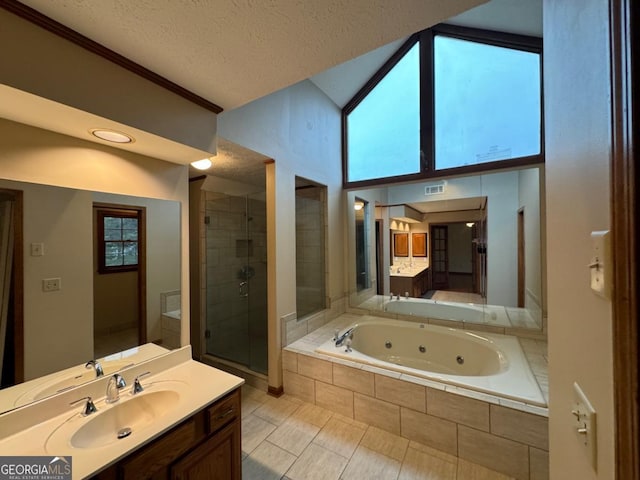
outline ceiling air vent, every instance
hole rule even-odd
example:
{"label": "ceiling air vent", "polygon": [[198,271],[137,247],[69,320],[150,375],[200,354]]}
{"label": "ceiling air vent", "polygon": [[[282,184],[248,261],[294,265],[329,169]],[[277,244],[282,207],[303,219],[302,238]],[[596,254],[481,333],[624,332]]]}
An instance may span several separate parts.
{"label": "ceiling air vent", "polygon": [[442,184],[431,185],[425,186],[425,196],[440,194],[444,194],[445,187],[444,183],[440,183]]}

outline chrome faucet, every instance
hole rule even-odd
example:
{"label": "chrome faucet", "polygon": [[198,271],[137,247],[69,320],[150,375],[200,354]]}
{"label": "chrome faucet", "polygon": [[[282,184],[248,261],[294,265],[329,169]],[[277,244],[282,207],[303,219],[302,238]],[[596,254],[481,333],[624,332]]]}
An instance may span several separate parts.
{"label": "chrome faucet", "polygon": [[335,345],[336,347],[340,347],[345,341],[348,338],[353,338],[353,332],[355,327],[353,327],[345,331],[342,335],[338,335],[336,332]]}
{"label": "chrome faucet", "polygon": [[134,395],[143,391],[144,389],[141,384],[139,380],[141,378],[150,374],[152,372],[148,371],[147,371],[135,377],[134,384],[132,388],[132,392],[130,392]]}
{"label": "chrome faucet", "polygon": [[104,375],[103,369],[100,363],[96,360],[90,360],[85,364],[85,368],[94,368],[94,369],[96,373],[96,377],[99,377]]}
{"label": "chrome faucet", "polygon": [[75,405],[81,402],[86,400],[82,413],[83,416],[87,416],[97,411],[97,409],[94,404],[91,397],[87,396],[79,399],[70,403],[71,406]]}
{"label": "chrome faucet", "polygon": [[107,384],[106,397],[106,403],[116,403],[119,399],[119,391],[127,385],[124,379],[121,375],[117,373],[110,377]]}

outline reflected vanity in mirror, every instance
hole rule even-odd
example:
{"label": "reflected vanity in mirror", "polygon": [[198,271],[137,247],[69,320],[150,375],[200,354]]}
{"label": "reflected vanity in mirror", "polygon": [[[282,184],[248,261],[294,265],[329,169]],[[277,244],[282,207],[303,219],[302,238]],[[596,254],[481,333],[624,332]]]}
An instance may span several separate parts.
{"label": "reflected vanity in mirror", "polygon": [[10,281],[7,313],[2,319],[0,342],[4,351],[1,373],[0,412],[37,400],[96,378],[97,370],[86,363],[96,358],[107,375],[180,346],[181,262],[180,202],[80,190],[0,179],[1,199],[11,205],[11,226],[4,233],[4,242],[15,247],[5,277]]}
{"label": "reflected vanity in mirror", "polygon": [[[496,327],[496,331],[519,330],[533,334],[545,332],[544,257],[544,181],[542,167],[529,168],[438,180],[399,184],[357,191],[347,192],[348,201],[366,202],[375,207],[375,216],[364,227],[369,234],[354,237],[376,240],[358,248],[367,253],[366,258],[372,275],[377,281],[365,290],[354,288],[350,294],[350,307],[375,313],[381,311],[388,315],[423,318],[455,327],[457,322]],[[355,260],[352,264],[361,272],[362,266]]]}

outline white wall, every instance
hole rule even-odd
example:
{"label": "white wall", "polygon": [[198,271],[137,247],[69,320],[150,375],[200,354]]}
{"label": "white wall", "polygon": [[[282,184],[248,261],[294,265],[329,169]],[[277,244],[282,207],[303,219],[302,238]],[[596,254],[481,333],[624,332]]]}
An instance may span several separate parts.
{"label": "white wall", "polygon": [[518,184],[519,207],[523,209],[524,215],[525,273],[525,307],[531,311],[540,313],[543,305],[542,291],[542,261],[544,250],[541,227],[545,221],[541,213],[540,196],[543,192],[541,186],[541,177],[538,169],[526,169],[518,172],[519,186]]}
{"label": "white wall", "polygon": [[518,199],[518,172],[503,172],[492,174],[482,175],[482,191],[488,197],[487,206],[487,303],[494,305],[517,306],[517,221]]}
{"label": "white wall", "polygon": [[[552,479],[611,479],[615,478],[613,378],[611,303],[590,291],[588,264],[591,258],[590,231],[610,229],[609,161],[611,157],[608,7],[608,0],[583,0],[579,2],[568,2],[564,0],[545,0],[543,5],[545,46],[544,63],[547,239],[549,372],[550,405],[549,409],[550,471]],[[577,381],[597,411],[597,471],[593,469],[576,435],[571,408],[573,399],[572,384]]]}
{"label": "white wall", "polygon": [[448,230],[448,244],[449,262],[448,271],[456,273],[472,273],[472,229],[468,227],[464,223],[450,224]]}
{"label": "white wall", "polygon": [[[344,204],[341,187],[342,178],[340,141],[341,135],[341,122],[340,111],[336,105],[308,80],[255,101],[238,109],[225,112],[218,117],[218,133],[224,138],[274,159],[276,168],[268,170],[268,183],[272,182],[267,190],[268,206],[275,217],[273,239],[277,238],[275,257],[275,282],[270,282],[269,300],[276,303],[276,319],[270,318],[270,329],[275,331],[280,318],[295,312],[295,288],[296,284],[295,253],[295,177],[299,176],[327,186],[329,242],[327,246],[328,278],[328,295],[332,302],[342,299],[345,293],[344,279],[342,274],[344,262],[343,239],[343,218]],[[270,345],[269,384],[276,387],[282,384],[279,354],[280,337],[276,335],[278,345]]]}
{"label": "white wall", "polygon": [[[185,239],[188,231],[188,167],[141,156],[4,120],[0,120],[0,175],[3,179],[47,185],[173,200],[181,202],[181,235]],[[41,285],[25,285],[25,366],[27,379],[49,372],[67,355],[80,363],[93,356],[92,335],[92,308],[81,300],[73,314],[60,313],[55,322],[51,322],[46,306],[30,311],[30,295],[40,295]],[[25,246],[45,235],[56,233],[57,223],[64,220],[65,208],[75,205],[71,198],[54,200],[58,203],[37,202],[36,206],[25,203],[25,209],[33,210],[44,218],[32,224],[25,225]],[[78,260],[78,265],[55,266],[55,271],[64,273],[50,276],[63,276],[63,291],[73,281],[91,287],[92,256],[81,249],[73,252]],[[181,289],[188,289],[188,241],[181,242]],[[188,295],[182,295],[182,343],[187,345],[189,336]],[[47,332],[52,328],[67,334],[59,348],[66,353],[57,357]],[[47,258],[25,256],[25,277],[29,269],[37,267],[38,263],[30,264],[32,260]],[[36,356],[47,363],[47,372],[29,363]],[[88,211],[87,227],[83,232],[91,232],[91,212]],[[43,270],[35,272],[38,279],[50,274]],[[47,297],[52,302],[64,298],[58,295]],[[90,301],[92,294],[89,289],[85,298]],[[39,232],[43,228],[49,228],[49,233]],[[91,250],[91,240],[85,244]],[[75,191],[74,195],[89,194]],[[53,263],[57,258],[47,257]],[[70,267],[68,273],[61,269]],[[69,302],[70,309],[76,302]],[[47,217],[48,210],[54,213]],[[88,268],[80,267],[87,263]]]}

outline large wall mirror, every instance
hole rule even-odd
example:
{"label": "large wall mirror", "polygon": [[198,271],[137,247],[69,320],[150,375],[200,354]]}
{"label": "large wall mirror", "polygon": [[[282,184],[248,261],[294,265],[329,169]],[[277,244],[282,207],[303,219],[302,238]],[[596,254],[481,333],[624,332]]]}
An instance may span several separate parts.
{"label": "large wall mirror", "polygon": [[[403,184],[347,192],[348,203],[358,200],[375,206],[375,215],[366,221],[365,229],[374,241],[365,254],[374,281],[364,292],[355,281],[362,266],[359,252],[352,252],[351,268],[350,306],[393,314],[444,321],[482,324],[509,329],[544,330],[546,306],[545,289],[545,250],[544,175],[543,166],[501,172],[450,178],[444,180]],[[409,243],[398,250],[398,241]],[[357,231],[348,233],[358,238]]]}
{"label": "large wall mirror", "polygon": [[1,276],[9,282],[8,288],[2,288],[5,308],[1,317],[2,385],[0,392],[0,412],[33,401],[96,378],[95,367],[84,368],[88,361],[98,359],[107,374],[180,346],[181,246],[180,202],[104,193],[4,180],[0,179],[0,199],[5,207],[0,218],[3,244],[17,247],[2,265],[4,270]]}

